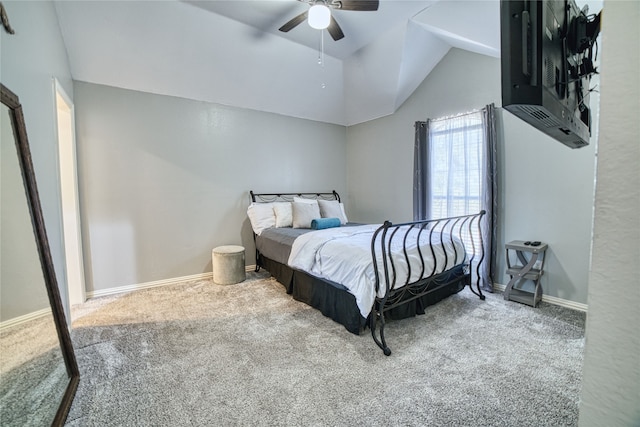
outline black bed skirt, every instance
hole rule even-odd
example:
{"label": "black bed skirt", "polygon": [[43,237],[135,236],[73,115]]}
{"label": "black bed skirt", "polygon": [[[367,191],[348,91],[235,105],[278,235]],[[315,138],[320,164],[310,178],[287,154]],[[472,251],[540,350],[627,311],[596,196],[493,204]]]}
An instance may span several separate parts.
{"label": "black bed skirt", "polygon": [[[364,330],[368,323],[366,318],[362,317],[353,295],[342,285],[315,277],[282,264],[265,257],[259,254],[259,265],[267,270],[280,283],[285,287],[287,293],[292,295],[294,299],[317,309],[324,315],[343,325],[350,332],[358,335]],[[468,276],[465,277],[462,267],[458,266],[442,275],[441,279],[449,284],[420,297],[385,312],[385,318],[397,320],[410,317],[424,313],[425,308],[436,303],[449,296],[459,292],[468,284]]]}

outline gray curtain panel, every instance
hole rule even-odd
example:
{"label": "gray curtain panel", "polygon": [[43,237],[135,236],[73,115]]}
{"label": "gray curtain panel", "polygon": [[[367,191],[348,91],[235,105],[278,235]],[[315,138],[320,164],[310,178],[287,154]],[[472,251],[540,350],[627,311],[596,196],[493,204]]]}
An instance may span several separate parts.
{"label": "gray curtain panel", "polygon": [[[480,111],[482,119],[484,164],[482,168],[483,173],[480,178],[482,181],[481,208],[487,212],[483,219],[483,247],[485,256],[480,265],[480,275],[483,290],[492,292],[495,275],[497,244],[496,234],[497,230],[497,163],[497,139],[495,106],[491,103]],[[430,169],[430,152],[433,148],[430,143],[431,120],[415,122],[414,162],[413,213],[414,220],[431,219],[431,203],[430,184],[432,171]],[[471,214],[477,212],[466,212],[463,214]]]}
{"label": "gray curtain panel", "polygon": [[427,219],[427,215],[429,211],[428,183],[429,179],[428,174],[427,140],[429,132],[429,120],[425,121],[415,121],[414,159],[413,202],[413,217],[414,221],[418,221]]}
{"label": "gray curtain panel", "polygon": [[483,278],[483,288],[492,292],[492,285],[495,281],[496,267],[497,241],[497,214],[498,210],[497,169],[497,141],[498,139],[496,121],[496,110],[493,103],[482,109],[483,127],[485,134],[486,153],[485,160],[485,178],[483,197],[483,207],[486,211],[483,241],[485,246],[485,254],[490,254],[489,259],[481,265],[481,274]]}

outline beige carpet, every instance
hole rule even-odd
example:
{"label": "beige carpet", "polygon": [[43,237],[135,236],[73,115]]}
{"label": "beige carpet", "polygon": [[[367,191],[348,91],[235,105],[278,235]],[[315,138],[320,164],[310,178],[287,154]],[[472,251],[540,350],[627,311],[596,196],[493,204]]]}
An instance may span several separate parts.
{"label": "beige carpet", "polygon": [[584,314],[544,303],[537,309],[503,300],[500,294],[491,294],[482,302],[467,289],[429,308],[424,316],[388,323],[387,340],[394,354],[386,358],[368,333],[357,337],[312,308],[293,300],[280,284],[263,273],[249,273],[247,282],[223,287],[206,280],[93,299],[77,309],[72,335],[82,379],[66,423],[71,426],[299,426],[412,426],[544,426],[577,425],[578,406],[584,338]]}

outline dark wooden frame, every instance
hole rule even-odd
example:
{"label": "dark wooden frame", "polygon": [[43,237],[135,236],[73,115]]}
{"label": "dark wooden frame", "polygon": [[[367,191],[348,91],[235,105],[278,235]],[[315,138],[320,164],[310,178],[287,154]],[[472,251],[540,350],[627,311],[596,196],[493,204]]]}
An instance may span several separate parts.
{"label": "dark wooden frame", "polygon": [[[385,314],[414,301],[432,298],[441,299],[440,295],[451,295],[450,289],[463,289],[466,285],[482,300],[486,299],[481,290],[480,264],[485,260],[481,229],[482,217],[487,213],[483,210],[477,214],[396,224],[386,221],[373,234],[371,244],[372,261],[375,275],[374,285],[377,292],[381,285],[387,287],[383,297],[376,297],[372,310],[366,322],[370,329],[374,341],[388,357],[391,352],[384,335]],[[464,252],[474,254],[467,259],[463,254],[456,253],[452,268],[444,271],[434,263],[432,271],[425,275],[425,255],[418,249],[422,264],[419,280],[409,284],[410,270],[406,282],[397,286],[396,265],[404,260],[411,269],[408,259],[407,243],[414,238],[418,241],[425,235],[429,235],[429,246],[427,252],[435,258],[434,253],[441,249],[445,255],[444,266],[449,265],[443,246],[454,243],[454,241],[463,242],[465,233],[471,238]],[[335,190],[331,192],[287,193],[257,193],[250,191],[251,203],[264,203],[278,201],[292,201],[295,196],[313,199],[335,200],[340,201],[339,194]],[[262,267],[268,269],[263,264],[265,257],[256,249],[256,272]],[[402,250],[398,252],[391,252],[392,243],[402,241]],[[460,268],[463,274],[452,274],[455,268]],[[475,270],[475,290],[472,279],[473,275]],[[324,279],[314,278],[314,280],[325,283]],[[381,266],[374,261],[381,258]],[[294,292],[285,285],[287,292]],[[441,234],[435,230],[442,230]]]}
{"label": "dark wooden frame", "polygon": [[80,375],[63,308],[45,227],[27,135],[23,111],[18,97],[0,82],[1,102],[9,108],[17,150],[19,163],[23,179],[37,247],[49,300],[69,380],[68,384],[59,407],[51,426],[62,426],[66,419],[78,386]]}

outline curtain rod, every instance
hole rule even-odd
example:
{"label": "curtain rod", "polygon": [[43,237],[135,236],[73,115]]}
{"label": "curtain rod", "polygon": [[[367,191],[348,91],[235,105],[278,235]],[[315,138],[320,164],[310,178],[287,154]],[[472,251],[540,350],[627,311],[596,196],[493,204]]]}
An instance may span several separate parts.
{"label": "curtain rod", "polygon": [[[486,109],[486,105],[485,107],[478,109],[466,112],[448,116],[445,116],[433,119],[428,119],[426,120],[437,121],[444,120],[461,117],[468,115],[474,114],[482,111]],[[494,103],[488,104],[489,105],[493,105],[496,109],[502,107],[495,107]]]}

